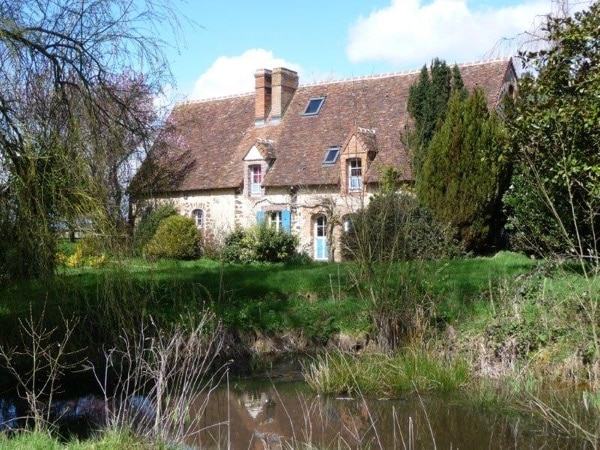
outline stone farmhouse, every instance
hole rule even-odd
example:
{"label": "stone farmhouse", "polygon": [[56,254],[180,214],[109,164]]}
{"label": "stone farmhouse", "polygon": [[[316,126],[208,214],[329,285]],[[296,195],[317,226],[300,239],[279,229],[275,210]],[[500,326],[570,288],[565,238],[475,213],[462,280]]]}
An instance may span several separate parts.
{"label": "stone farmhouse", "polygon": [[[285,68],[259,69],[255,74],[255,91],[249,94],[213,99],[180,103],[172,110],[164,133],[154,146],[152,154],[142,165],[130,187],[133,219],[139,218],[150,204],[172,202],[181,214],[194,218],[206,237],[219,240],[236,227],[247,227],[261,221],[298,235],[301,249],[317,260],[337,260],[341,259],[340,236],[348,227],[348,214],[365,206],[378,189],[379,176],[384,168],[393,167],[399,170],[401,180],[409,187],[413,180],[408,153],[402,144],[401,135],[409,119],[407,108],[409,89],[418,79],[419,71],[397,73],[301,85],[297,73]],[[483,88],[490,108],[495,108],[503,95],[513,95],[516,81],[515,70],[510,58],[458,65],[467,89]]]}

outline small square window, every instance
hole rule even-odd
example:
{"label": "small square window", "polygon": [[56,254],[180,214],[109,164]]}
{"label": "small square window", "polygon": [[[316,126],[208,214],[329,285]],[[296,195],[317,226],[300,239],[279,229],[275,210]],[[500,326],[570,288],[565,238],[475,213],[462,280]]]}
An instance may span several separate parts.
{"label": "small square window", "polygon": [[334,164],[336,162],[339,155],[340,149],[339,147],[330,147],[327,151],[323,164],[326,165]]}
{"label": "small square window", "polygon": [[317,98],[311,98],[308,103],[303,115],[317,115],[319,112],[322,105],[324,101],[325,97],[319,97]]}

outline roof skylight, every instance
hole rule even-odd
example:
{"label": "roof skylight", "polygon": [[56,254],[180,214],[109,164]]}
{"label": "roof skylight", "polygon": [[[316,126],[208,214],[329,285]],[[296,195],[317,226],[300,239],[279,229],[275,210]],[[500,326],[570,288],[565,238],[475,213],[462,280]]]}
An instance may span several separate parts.
{"label": "roof skylight", "polygon": [[317,115],[319,112],[322,105],[324,101],[325,97],[318,97],[316,98],[311,98],[308,103],[303,115]]}
{"label": "roof skylight", "polygon": [[323,164],[326,165],[334,164],[336,162],[339,155],[340,149],[339,147],[330,147],[327,151]]}

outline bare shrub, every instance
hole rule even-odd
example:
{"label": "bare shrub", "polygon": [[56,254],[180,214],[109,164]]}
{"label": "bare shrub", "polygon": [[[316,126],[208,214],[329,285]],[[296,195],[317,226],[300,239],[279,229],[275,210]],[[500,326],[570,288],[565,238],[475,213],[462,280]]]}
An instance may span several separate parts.
{"label": "bare shrub", "polygon": [[207,312],[198,317],[188,316],[184,322],[168,329],[160,328],[151,320],[137,333],[123,333],[120,344],[105,352],[104,370],[100,372],[94,367],[90,366],[103,393],[108,427],[116,429],[133,429],[136,434],[146,436],[156,442],[181,442],[202,430],[199,422],[211,392],[226,373],[226,365],[218,365],[217,360],[224,343],[224,331],[212,314]]}

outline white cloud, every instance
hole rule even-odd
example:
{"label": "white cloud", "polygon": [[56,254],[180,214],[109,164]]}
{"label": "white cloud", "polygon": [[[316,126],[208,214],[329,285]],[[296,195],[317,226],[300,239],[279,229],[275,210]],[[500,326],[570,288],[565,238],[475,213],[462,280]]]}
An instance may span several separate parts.
{"label": "white cloud", "polygon": [[389,7],[372,12],[368,17],[360,17],[349,29],[349,40],[346,51],[351,62],[384,61],[401,68],[417,68],[437,57],[444,59],[449,63],[458,62],[465,62],[514,53],[514,48],[497,44],[502,38],[512,38],[529,29],[544,15],[550,12],[551,6],[549,0],[524,0],[521,4],[503,7],[473,7],[478,2],[463,0],[435,0],[426,4],[421,0],[393,0]]}
{"label": "white cloud", "polygon": [[300,66],[280,58],[276,58],[271,51],[260,49],[251,49],[238,56],[229,57],[223,56],[216,59],[210,68],[197,79],[190,95],[190,99],[196,99],[216,97],[254,91],[254,74],[257,69],[265,68],[284,67],[301,72]]}

